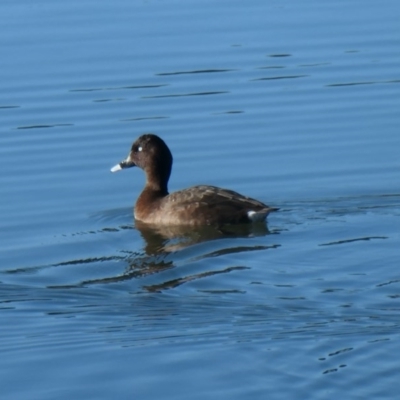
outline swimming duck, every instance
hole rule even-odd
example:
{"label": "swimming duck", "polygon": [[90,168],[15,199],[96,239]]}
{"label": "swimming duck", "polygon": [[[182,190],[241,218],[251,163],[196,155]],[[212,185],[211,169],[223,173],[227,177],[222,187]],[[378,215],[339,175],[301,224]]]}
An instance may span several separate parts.
{"label": "swimming duck", "polygon": [[134,216],[136,220],[149,224],[162,225],[188,225],[195,226],[246,223],[264,221],[269,213],[278,210],[257,200],[242,195],[234,191],[207,185],[198,185],[169,194],[168,189],[168,183],[172,168],[173,158],[170,150],[164,141],[155,134],[144,134],[133,143],[129,154],[127,158],[112,168],[111,173],[127,168],[136,166],[144,170],[146,177],[146,184],[136,203],[134,210]]}

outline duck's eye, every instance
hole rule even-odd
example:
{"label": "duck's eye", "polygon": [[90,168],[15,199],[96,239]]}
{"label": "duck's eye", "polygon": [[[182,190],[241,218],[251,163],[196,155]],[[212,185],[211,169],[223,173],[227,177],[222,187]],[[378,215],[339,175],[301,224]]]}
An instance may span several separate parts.
{"label": "duck's eye", "polygon": [[142,147],[140,145],[137,149],[137,151],[141,152],[142,151]]}

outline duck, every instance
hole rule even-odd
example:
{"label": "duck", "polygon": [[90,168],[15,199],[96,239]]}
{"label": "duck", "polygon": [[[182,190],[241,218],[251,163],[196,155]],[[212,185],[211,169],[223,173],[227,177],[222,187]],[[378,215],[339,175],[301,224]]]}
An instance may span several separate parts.
{"label": "duck", "polygon": [[234,224],[262,222],[266,220],[269,213],[279,209],[271,207],[258,200],[242,195],[232,190],[208,185],[197,185],[172,193],[168,192],[168,182],[172,171],[173,157],[169,148],[162,138],[152,133],[146,133],[137,138],[132,145],[127,158],[111,168],[111,172],[115,172],[132,167],[140,167],[146,175],[146,182],[143,190],[139,196],[134,207],[134,217],[136,221],[152,225],[179,225],[194,226]]}

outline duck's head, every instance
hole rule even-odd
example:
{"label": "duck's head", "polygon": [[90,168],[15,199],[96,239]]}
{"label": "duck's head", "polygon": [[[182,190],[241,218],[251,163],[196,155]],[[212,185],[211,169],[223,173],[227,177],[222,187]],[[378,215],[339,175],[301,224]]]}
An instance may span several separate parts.
{"label": "duck's head", "polygon": [[116,172],[120,170],[136,166],[144,170],[148,181],[152,181],[162,183],[162,186],[167,184],[172,169],[173,157],[166,143],[159,137],[153,134],[144,134],[137,139],[132,145],[130,152],[127,158],[111,168],[111,172]]}

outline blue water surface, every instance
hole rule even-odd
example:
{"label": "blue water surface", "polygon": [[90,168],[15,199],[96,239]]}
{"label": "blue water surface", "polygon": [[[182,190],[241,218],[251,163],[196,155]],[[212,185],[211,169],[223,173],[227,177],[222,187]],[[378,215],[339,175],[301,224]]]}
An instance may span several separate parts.
{"label": "blue water surface", "polygon": [[[399,257],[400,177],[400,101],[399,4],[393,0],[377,1],[217,1],[38,1],[3,1],[0,46],[2,50],[0,105],[0,393],[2,399],[138,398],[143,399],[266,399],[396,398],[398,373],[400,289]],[[154,132],[166,140],[175,156],[170,191],[200,183],[230,188],[281,209],[269,216],[268,225],[190,230],[168,227],[150,229],[134,222],[132,207],[143,186],[145,176],[138,168],[112,175],[108,170],[127,155],[132,141],[144,132]]]}

